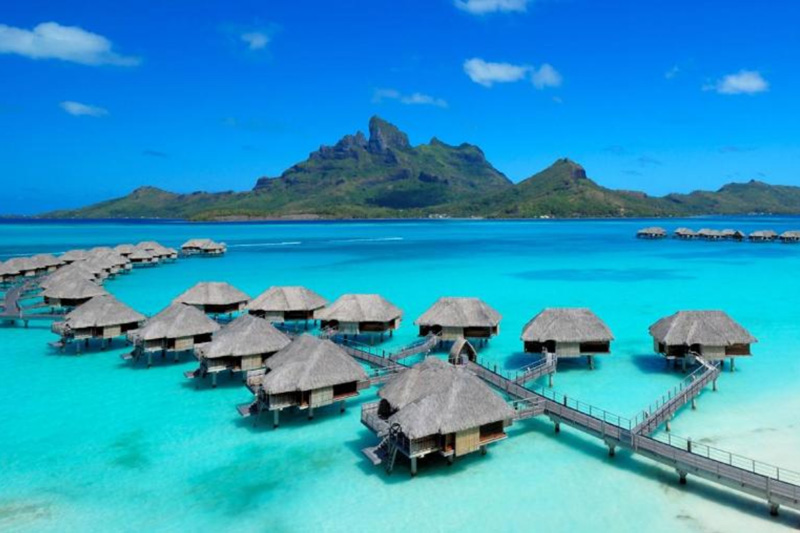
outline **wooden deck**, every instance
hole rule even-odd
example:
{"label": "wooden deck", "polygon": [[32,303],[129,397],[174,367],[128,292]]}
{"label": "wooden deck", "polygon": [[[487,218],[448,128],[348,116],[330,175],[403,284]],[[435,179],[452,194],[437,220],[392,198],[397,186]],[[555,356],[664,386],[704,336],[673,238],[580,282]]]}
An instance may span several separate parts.
{"label": "wooden deck", "polygon": [[660,463],[676,469],[682,484],[690,474],[766,501],[775,515],[781,505],[800,511],[800,473],[794,472],[693,442],[670,434],[655,438],[650,435],[664,423],[668,421],[680,407],[693,400],[708,383],[716,379],[720,370],[719,366],[697,357],[701,367],[679,386],[674,394],[668,393],[666,400],[656,402],[654,406],[631,419],[617,415],[546,388],[531,391],[479,364],[469,363],[469,368],[480,378],[522,403],[529,405],[527,410],[546,415],[558,426],[563,423],[604,441],[612,455],[616,447],[621,447]]}
{"label": "wooden deck", "polygon": [[62,313],[49,313],[39,312],[29,313],[25,311],[49,308],[51,307],[40,304],[29,306],[22,306],[21,301],[29,297],[32,292],[38,289],[36,278],[27,278],[21,283],[13,286],[5,292],[0,308],[0,320],[13,321],[21,321],[27,324],[27,321],[34,320],[56,320],[64,317]]}

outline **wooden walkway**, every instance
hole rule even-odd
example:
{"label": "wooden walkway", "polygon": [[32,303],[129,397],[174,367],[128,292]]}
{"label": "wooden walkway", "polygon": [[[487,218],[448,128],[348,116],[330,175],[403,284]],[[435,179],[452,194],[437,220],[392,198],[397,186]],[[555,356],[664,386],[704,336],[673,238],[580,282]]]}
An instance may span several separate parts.
{"label": "wooden walkway", "polygon": [[25,307],[21,306],[21,301],[29,297],[30,293],[38,288],[35,278],[29,278],[19,284],[15,285],[7,290],[0,305],[0,320],[15,321],[19,320],[26,323],[30,320],[55,320],[63,318],[64,314],[54,313],[26,313],[27,310],[47,308],[50,307],[41,304]]}
{"label": "wooden walkway", "polygon": [[680,385],[677,394],[670,393],[667,400],[657,402],[656,406],[633,419],[625,418],[545,388],[532,391],[480,365],[468,363],[470,369],[480,378],[511,396],[516,402],[525,403],[531,412],[539,410],[554,422],[559,432],[561,422],[602,440],[609,448],[609,453],[613,456],[618,446],[675,469],[683,485],[690,474],[764,500],[769,504],[771,513],[776,515],[781,505],[800,511],[800,474],[671,435],[654,438],[649,435],[668,420],[680,407],[693,400],[705,385],[717,378],[720,370],[718,366],[697,358],[702,367]]}

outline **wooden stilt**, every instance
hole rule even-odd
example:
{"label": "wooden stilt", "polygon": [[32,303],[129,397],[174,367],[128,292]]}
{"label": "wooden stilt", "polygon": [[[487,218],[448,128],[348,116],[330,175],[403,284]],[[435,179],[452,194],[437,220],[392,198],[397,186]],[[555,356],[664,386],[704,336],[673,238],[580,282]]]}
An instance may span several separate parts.
{"label": "wooden stilt", "polygon": [[552,372],[548,374],[548,384],[549,388],[552,388],[554,384],[554,372],[553,374]]}
{"label": "wooden stilt", "polygon": [[152,352],[147,351],[147,368],[150,368],[152,365]]}
{"label": "wooden stilt", "polygon": [[587,356],[588,365],[591,370],[594,370],[594,360],[593,356],[589,355],[590,356]]}
{"label": "wooden stilt", "polygon": [[308,411],[308,419],[311,420],[314,418],[314,410],[313,406],[309,406]]}
{"label": "wooden stilt", "polygon": [[679,481],[681,485],[686,485],[687,481],[687,472],[679,470],[678,469]]}
{"label": "wooden stilt", "polygon": [[694,410],[696,410],[697,406],[696,398],[692,398],[691,403],[691,408]]}
{"label": "wooden stilt", "polygon": [[413,457],[410,459],[411,465],[411,475],[412,477],[417,475],[417,457]]}
{"label": "wooden stilt", "polygon": [[556,434],[560,433],[560,424],[559,422],[555,422],[554,425],[554,430]]}
{"label": "wooden stilt", "polygon": [[776,518],[779,514],[779,508],[780,508],[779,504],[774,503],[770,503],[770,515]]}
{"label": "wooden stilt", "polygon": [[345,402],[346,401],[342,400],[340,402],[340,413],[345,413]]}
{"label": "wooden stilt", "polygon": [[486,455],[488,450],[486,445],[481,445],[480,448],[481,455],[484,456]]}
{"label": "wooden stilt", "polygon": [[730,372],[735,372],[735,360],[732,356],[730,359]]}
{"label": "wooden stilt", "polygon": [[613,444],[608,444],[609,451],[609,455],[610,457],[614,457],[615,455],[615,450],[616,446]]}
{"label": "wooden stilt", "polygon": [[212,388],[216,388],[217,386],[217,372],[213,372],[215,373],[212,373]]}
{"label": "wooden stilt", "polygon": [[279,427],[279,419],[280,411],[276,409],[276,410],[273,411],[273,428],[276,429]]}

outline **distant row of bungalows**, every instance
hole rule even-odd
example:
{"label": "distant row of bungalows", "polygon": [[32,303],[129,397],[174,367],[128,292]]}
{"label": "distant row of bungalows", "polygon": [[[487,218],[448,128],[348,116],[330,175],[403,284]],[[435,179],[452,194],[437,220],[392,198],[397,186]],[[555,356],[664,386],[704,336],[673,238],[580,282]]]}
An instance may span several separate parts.
{"label": "distant row of bungalows", "polygon": [[[176,249],[166,247],[155,241],[146,241],[136,244],[121,244],[114,247],[96,247],[89,249],[73,249],[59,255],[47,254],[39,254],[28,257],[16,257],[0,263],[0,284],[5,285],[21,279],[46,275],[61,269],[62,273],[67,273],[61,267],[75,265],[83,271],[88,271],[94,277],[100,279],[128,271],[135,266],[152,266],[163,262],[175,260],[180,254]],[[182,245],[180,253],[187,256],[197,255],[216,256],[224,254],[227,249],[225,244],[206,239],[191,239]]]}
{"label": "distant row of bungalows", "polygon": [[[726,229],[720,230],[704,228],[697,231],[688,228],[682,227],[677,229],[673,233],[674,237],[679,239],[690,240],[698,239],[705,240],[727,240],[738,241],[749,240],[755,242],[769,242],[778,240],[787,243],[796,243],[800,242],[800,231],[792,230],[784,232],[780,234],[772,230],[760,230],[752,232],[748,235],[741,231],[732,229]],[[667,230],[661,227],[647,227],[637,231],[637,237],[645,239],[662,239],[668,236]]]}
{"label": "distant row of bungalows", "polygon": [[[305,410],[311,419],[316,408],[338,403],[344,409],[345,402],[372,384],[364,368],[338,342],[346,335],[377,338],[400,328],[403,312],[378,294],[345,294],[332,303],[305,287],[273,286],[254,299],[228,283],[201,282],[181,294],[159,313],[148,318],[106,293],[97,295],[70,311],[53,329],[65,342],[124,336],[135,346],[125,358],[153,363],[153,356],[193,352],[200,366],[186,375],[193,378],[211,377],[215,386],[219,372],[243,372],[260,410],[272,412],[274,428],[279,425],[280,412],[289,408]],[[488,444],[504,439],[515,415],[509,403],[462,365],[448,363],[435,357],[424,357],[423,361],[392,376],[378,392],[379,400],[362,406],[362,423],[377,434],[381,445],[409,458],[413,475],[419,458],[436,453],[452,461],[454,457],[485,450]],[[650,329],[655,351],[669,359],[692,362],[698,356],[713,360],[750,355],[755,338],[722,311],[681,311],[657,321]],[[546,308],[524,325],[521,337],[524,351],[535,354],[555,354],[559,359],[610,353],[613,336],[607,325],[588,308]],[[416,321],[419,336],[435,335],[458,346],[498,335],[502,316],[479,298],[438,298]],[[309,320],[321,321],[322,335],[297,334]],[[236,313],[234,320],[222,323],[214,319]]]}

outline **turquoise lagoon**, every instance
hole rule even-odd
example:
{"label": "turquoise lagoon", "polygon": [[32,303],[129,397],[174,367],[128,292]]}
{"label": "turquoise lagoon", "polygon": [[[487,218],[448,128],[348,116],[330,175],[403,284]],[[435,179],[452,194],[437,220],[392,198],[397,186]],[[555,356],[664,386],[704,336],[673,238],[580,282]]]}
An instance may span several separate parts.
{"label": "turquoise lagoon", "polygon": [[[694,531],[779,530],[800,525],[800,517],[788,510],[770,519],[765,504],[690,478],[688,487],[679,486],[675,472],[622,451],[610,459],[601,443],[565,427],[557,437],[550,423],[537,419],[514,425],[509,439],[492,447],[488,455],[464,458],[451,467],[436,458],[421,462],[419,476],[412,480],[403,464],[389,477],[359,452],[376,440],[359,422],[359,404],[374,399],[375,390],[367,391],[340,416],[337,409],[323,409],[311,424],[302,416],[284,416],[279,431],[239,419],[234,406],[251,398],[238,380],[223,380],[219,388],[197,387],[182,376],[194,361],[135,368],[119,359],[124,348],[75,356],[61,355],[46,346],[54,338],[47,327],[1,327],[0,338],[3,378],[0,387],[0,530],[11,531],[218,531],[486,531]],[[800,472],[800,348],[797,341],[800,324],[800,246],[722,242],[641,241],[634,238],[635,230],[651,221],[407,221],[387,222],[222,224],[7,222],[0,225],[0,260],[18,255],[153,239],[175,247],[191,236],[227,241],[230,253],[219,259],[193,258],[119,277],[105,284],[113,294],[143,312],[153,315],[189,285],[202,280],[226,280],[254,296],[272,284],[303,284],[332,299],[345,292],[379,292],[405,310],[404,324],[388,345],[409,343],[417,335],[412,321],[439,296],[480,296],[502,313],[501,333],[480,355],[505,371],[527,364],[518,336],[524,323],[545,306],[589,306],[607,322],[616,336],[612,355],[601,359],[595,372],[578,363],[562,365],[555,380],[558,391],[630,417],[682,379],[654,354],[647,328],[655,320],[678,309],[725,309],[759,338],[754,357],[740,362],[735,373],[722,374],[719,392],[704,391],[696,411],[684,409],[673,422],[674,433]],[[800,228],[800,219],[763,217],[664,221],[669,230],[679,226],[779,230]]]}

